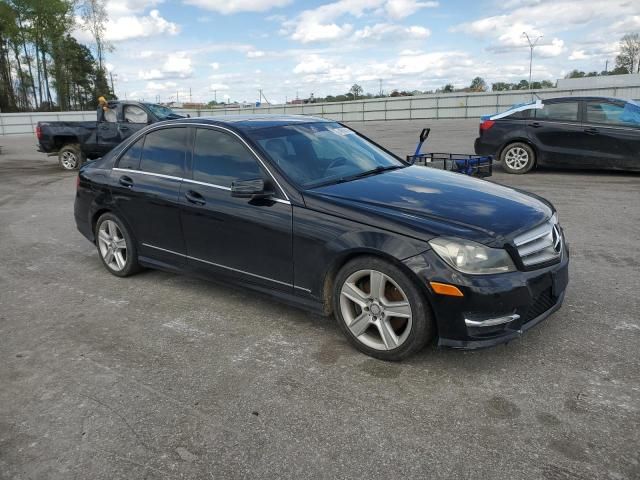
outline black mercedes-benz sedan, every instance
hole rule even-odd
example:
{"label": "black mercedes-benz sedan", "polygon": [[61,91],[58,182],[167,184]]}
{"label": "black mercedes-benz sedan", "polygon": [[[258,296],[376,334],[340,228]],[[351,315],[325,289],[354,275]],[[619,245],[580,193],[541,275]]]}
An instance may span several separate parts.
{"label": "black mercedes-benz sedan", "polygon": [[412,354],[436,337],[439,345],[461,348],[487,347],[516,338],[560,308],[568,282],[568,249],[553,206],[543,199],[527,193],[454,173],[411,165],[350,128],[334,121],[302,116],[237,116],[184,119],[154,124],[140,131],[101,159],[87,164],[79,172],[75,211],[76,227],[94,244],[107,271],[123,278],[145,267],[195,274],[251,287],[297,305],[328,315],[334,314],[342,331],[353,345],[370,356],[397,361]]}

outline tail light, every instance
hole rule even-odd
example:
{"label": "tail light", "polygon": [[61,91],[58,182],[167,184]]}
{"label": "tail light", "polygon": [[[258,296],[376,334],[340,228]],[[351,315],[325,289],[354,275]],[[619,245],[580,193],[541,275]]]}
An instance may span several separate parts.
{"label": "tail light", "polygon": [[495,121],[493,120],[484,120],[480,125],[479,130],[480,134],[481,134],[490,129],[495,123]]}
{"label": "tail light", "polygon": [[35,129],[35,132],[36,136],[38,139],[39,140],[41,139],[42,133],[40,125],[37,125]]}

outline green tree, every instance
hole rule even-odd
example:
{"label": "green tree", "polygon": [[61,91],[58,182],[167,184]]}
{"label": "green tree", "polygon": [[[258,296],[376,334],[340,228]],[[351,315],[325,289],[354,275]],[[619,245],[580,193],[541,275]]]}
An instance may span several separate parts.
{"label": "green tree", "polygon": [[360,96],[361,96],[363,92],[363,88],[359,85],[358,84],[354,84],[349,91],[349,93],[353,95],[354,99],[356,99]]}
{"label": "green tree", "polygon": [[449,84],[451,83],[447,84],[441,89],[442,94],[443,93],[450,93],[454,92],[454,88],[453,84]]}
{"label": "green tree", "polygon": [[469,89],[474,92],[483,92],[487,90],[487,85],[485,81],[482,77],[476,76],[471,82]]}
{"label": "green tree", "polygon": [[623,67],[630,73],[640,73],[640,33],[635,33],[633,34],[627,34],[622,37],[620,41],[620,53],[616,58],[616,67]]}

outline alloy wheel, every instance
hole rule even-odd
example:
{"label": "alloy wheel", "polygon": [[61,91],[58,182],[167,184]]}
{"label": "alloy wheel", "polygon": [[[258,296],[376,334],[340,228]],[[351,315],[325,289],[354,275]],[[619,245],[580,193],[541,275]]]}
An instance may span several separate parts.
{"label": "alloy wheel", "polygon": [[64,169],[70,170],[74,170],[77,166],[78,162],[78,158],[76,154],[70,151],[66,151],[61,154],[60,161]]}
{"label": "alloy wheel", "polygon": [[506,152],[505,158],[505,162],[511,169],[516,170],[520,170],[524,169],[527,165],[529,161],[529,155],[527,151],[523,148],[519,147],[513,147]]}
{"label": "alloy wheel", "polygon": [[378,350],[393,350],[402,345],[407,339],[410,333],[412,325],[412,309],[407,296],[398,284],[389,276],[379,271],[373,270],[359,270],[350,275],[341,287],[340,296],[340,305],[342,316],[347,327],[357,340],[371,348]]}
{"label": "alloy wheel", "polygon": [[101,255],[106,265],[111,269],[115,271],[120,271],[124,269],[127,261],[127,247],[125,238],[117,224],[111,220],[105,220],[100,226],[98,230],[98,244]]}

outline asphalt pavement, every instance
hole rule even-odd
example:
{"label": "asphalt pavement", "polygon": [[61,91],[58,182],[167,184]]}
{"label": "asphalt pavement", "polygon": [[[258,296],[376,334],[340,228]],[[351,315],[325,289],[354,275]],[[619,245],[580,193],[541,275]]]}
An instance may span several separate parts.
{"label": "asphalt pavement", "polygon": [[[385,363],[362,355],[349,346],[332,318],[322,318],[280,303],[270,297],[193,278],[153,270],[123,280],[105,272],[94,247],[77,232],[72,217],[76,174],[59,170],[56,159],[35,153],[33,137],[0,137],[0,373],[0,479],[236,479],[316,478],[543,479],[639,479],[640,471],[640,174],[541,170],[522,176],[507,175],[498,168],[492,181],[528,189],[554,202],[571,247],[570,284],[563,308],[517,341],[487,350],[468,352],[430,348],[401,363]],[[433,127],[427,149],[470,153],[477,128],[476,120],[370,122],[352,125],[401,155],[412,152],[420,127]]]}

